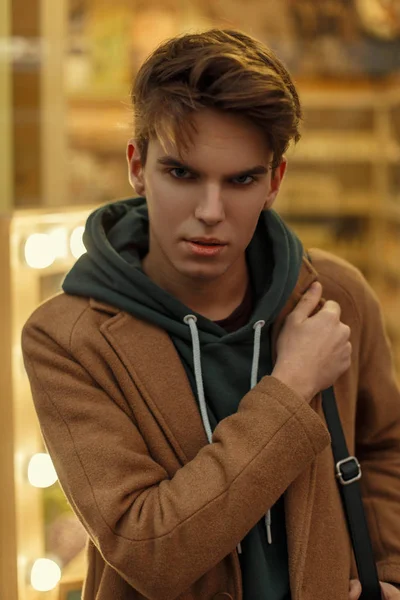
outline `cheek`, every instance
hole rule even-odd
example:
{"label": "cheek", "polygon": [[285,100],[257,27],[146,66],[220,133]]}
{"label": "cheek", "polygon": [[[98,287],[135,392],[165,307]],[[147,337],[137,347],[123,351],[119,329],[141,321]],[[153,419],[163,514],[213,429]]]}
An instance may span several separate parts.
{"label": "cheek", "polygon": [[231,212],[231,216],[242,238],[251,237],[255,229],[265,204],[265,194],[256,194],[258,195],[245,197],[245,195],[237,202],[235,202],[235,210]]}
{"label": "cheek", "polygon": [[146,196],[152,228],[157,237],[165,239],[173,237],[185,221],[190,218],[191,210],[187,196],[178,188],[163,178],[154,178],[146,188],[147,192]]}

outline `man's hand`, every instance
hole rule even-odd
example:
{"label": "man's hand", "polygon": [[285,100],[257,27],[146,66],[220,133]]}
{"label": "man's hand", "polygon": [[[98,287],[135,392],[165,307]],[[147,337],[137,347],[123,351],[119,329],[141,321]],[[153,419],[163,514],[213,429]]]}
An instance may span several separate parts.
{"label": "man's hand", "polygon": [[361,589],[361,584],[359,580],[353,579],[354,580],[350,580],[349,591],[349,600],[358,600],[361,594],[362,588]]}
{"label": "man's hand", "polygon": [[[382,594],[382,600],[400,600],[400,591],[390,584],[381,582]],[[361,594],[362,588],[359,580],[351,580],[349,588],[349,600],[358,600]]]}
{"label": "man's hand", "polygon": [[387,583],[381,583],[382,593],[383,600],[400,600],[400,591],[392,585]]}
{"label": "man's hand", "polygon": [[277,360],[272,375],[299,393],[309,402],[315,394],[329,387],[350,367],[352,350],[350,339],[350,328],[340,321],[341,311],[339,304],[333,301],[327,301],[323,307],[317,314],[312,315],[321,300],[322,288],[321,283],[315,283],[307,291],[292,312],[287,318],[277,341]]}

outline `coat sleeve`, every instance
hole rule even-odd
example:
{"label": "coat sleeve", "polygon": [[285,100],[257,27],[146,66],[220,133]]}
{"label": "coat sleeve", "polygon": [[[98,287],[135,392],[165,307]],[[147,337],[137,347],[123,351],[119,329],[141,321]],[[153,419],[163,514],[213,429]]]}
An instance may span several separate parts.
{"label": "coat sleeve", "polygon": [[390,346],[385,330],[380,306],[374,293],[363,280],[363,292],[359,299],[361,326],[360,366],[356,429],[356,453],[362,465],[363,476],[361,481],[366,511],[374,547],[379,576],[382,581],[400,583],[400,393],[394,369]]}
{"label": "coat sleeve", "polygon": [[[150,455],[144,437],[123,402],[117,402],[111,387],[103,386],[78,362],[66,334],[61,341],[55,326],[51,327],[51,336],[46,318],[33,316],[24,328],[22,341],[25,363],[44,440],[55,465],[61,485],[74,511],[105,560],[135,589],[148,598],[166,600],[175,598],[232,551],[239,542],[292,482],[329,443],[329,435],[320,417],[294,392],[272,377],[266,377],[242,399],[238,412],[220,422],[214,432],[213,442],[200,450],[194,459],[179,468],[172,477]],[[130,402],[141,401],[136,389],[137,398],[131,398]],[[110,383],[114,377],[108,365]]]}

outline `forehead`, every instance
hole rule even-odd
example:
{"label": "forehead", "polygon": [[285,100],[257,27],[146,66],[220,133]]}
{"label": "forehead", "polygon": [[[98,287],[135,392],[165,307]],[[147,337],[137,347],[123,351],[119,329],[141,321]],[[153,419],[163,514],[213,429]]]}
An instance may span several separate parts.
{"label": "forehead", "polygon": [[188,144],[180,144],[178,139],[174,141],[165,139],[161,140],[154,138],[149,141],[149,153],[155,160],[166,155],[172,156],[197,168],[212,168],[220,171],[227,170],[243,170],[255,164],[263,164],[268,165],[272,159],[272,154],[269,148],[265,134],[251,122],[243,117],[210,109],[204,109],[193,114],[192,121],[193,127],[190,131],[190,139]]}

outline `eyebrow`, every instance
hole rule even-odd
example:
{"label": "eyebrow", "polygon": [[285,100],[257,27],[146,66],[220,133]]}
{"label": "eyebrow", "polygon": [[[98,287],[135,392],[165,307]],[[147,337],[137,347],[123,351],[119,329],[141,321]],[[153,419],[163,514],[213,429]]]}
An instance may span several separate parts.
{"label": "eyebrow", "polygon": [[[160,157],[157,161],[158,164],[172,167],[183,168],[187,170],[196,175],[200,175],[201,174],[189,165],[184,163],[172,156],[163,156],[165,157]],[[245,169],[239,172],[234,173],[225,175],[227,179],[230,179],[240,177],[247,175],[265,175],[268,171],[268,167],[261,165],[256,165],[256,166]]]}

